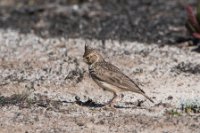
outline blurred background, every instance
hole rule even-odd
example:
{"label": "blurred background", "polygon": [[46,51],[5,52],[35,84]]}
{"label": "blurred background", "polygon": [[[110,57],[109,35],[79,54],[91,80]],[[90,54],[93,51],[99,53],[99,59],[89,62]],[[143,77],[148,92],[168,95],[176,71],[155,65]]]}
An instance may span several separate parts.
{"label": "blurred background", "polygon": [[84,38],[93,38],[102,40],[107,39],[138,41],[149,43],[166,43],[170,44],[175,42],[177,36],[184,35],[186,31],[185,26],[184,28],[186,17],[185,6],[189,4],[194,6],[197,2],[195,0],[128,0],[0,0],[0,28],[7,29],[9,28],[17,30],[23,33],[27,33],[32,32],[43,37],[51,37],[61,36],[75,38],[83,37]]}

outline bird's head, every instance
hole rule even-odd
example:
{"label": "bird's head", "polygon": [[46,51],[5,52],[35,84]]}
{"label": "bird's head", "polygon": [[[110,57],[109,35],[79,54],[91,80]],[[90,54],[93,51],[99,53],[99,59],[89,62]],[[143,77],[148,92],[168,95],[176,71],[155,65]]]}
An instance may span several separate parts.
{"label": "bird's head", "polygon": [[98,51],[94,49],[89,47],[90,46],[85,45],[85,52],[83,56],[83,58],[84,62],[85,62],[89,65],[93,64],[97,62],[104,61],[104,60],[102,56]]}

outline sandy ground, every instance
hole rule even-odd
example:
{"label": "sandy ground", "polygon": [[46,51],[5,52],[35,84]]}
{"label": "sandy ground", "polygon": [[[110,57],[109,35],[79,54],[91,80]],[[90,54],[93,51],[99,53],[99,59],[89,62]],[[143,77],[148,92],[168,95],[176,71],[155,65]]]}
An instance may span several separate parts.
{"label": "sandy ground", "polygon": [[[115,109],[106,109],[102,107],[98,107],[95,105],[101,105],[108,101],[112,97],[111,93],[101,90],[92,80],[88,74],[87,65],[83,62],[82,57],[86,40],[82,39],[48,38],[41,38],[33,34],[22,34],[12,30],[0,30],[0,106],[0,132],[33,133],[65,133],[70,132],[79,133],[122,132],[128,132],[135,133],[142,132],[146,133],[153,132],[163,133],[182,132],[192,132],[196,133],[200,132],[200,88],[200,53],[192,52],[191,47],[184,47],[182,48],[170,46],[161,46],[154,44],[143,44],[136,42],[120,42],[112,40],[101,41],[95,40],[87,40],[89,45],[100,50],[103,54],[106,60],[117,66],[126,74],[136,81],[141,88],[156,102],[153,104],[140,95],[129,92],[123,92],[124,96],[122,100],[117,103]],[[7,102],[14,94],[27,95],[26,100],[21,100],[14,102]],[[91,99],[95,104],[88,104],[81,105],[76,102],[75,96],[80,97],[80,101],[87,103],[87,99]]]}

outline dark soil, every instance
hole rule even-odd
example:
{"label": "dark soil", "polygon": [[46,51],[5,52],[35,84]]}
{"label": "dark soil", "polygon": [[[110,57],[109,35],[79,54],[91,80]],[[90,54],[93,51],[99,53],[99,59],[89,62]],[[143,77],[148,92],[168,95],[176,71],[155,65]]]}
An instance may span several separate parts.
{"label": "dark soil", "polygon": [[196,0],[152,0],[93,0],[47,0],[43,1],[39,0],[1,0],[0,5],[0,28],[7,29],[9,28],[17,30],[23,33],[33,32],[42,37],[50,37],[48,36],[56,37],[63,36],[61,37],[80,38],[87,38],[104,40],[105,39],[112,39],[144,42],[149,43],[174,43],[178,37],[185,35],[186,31],[184,27],[186,16],[184,8],[187,3],[194,5]]}

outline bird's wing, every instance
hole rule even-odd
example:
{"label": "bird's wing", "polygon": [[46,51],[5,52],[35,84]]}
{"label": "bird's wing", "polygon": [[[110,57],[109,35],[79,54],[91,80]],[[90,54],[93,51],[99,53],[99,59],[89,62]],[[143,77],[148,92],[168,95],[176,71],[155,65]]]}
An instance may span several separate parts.
{"label": "bird's wing", "polygon": [[124,90],[131,91],[139,93],[143,93],[145,92],[141,89],[139,87],[136,83],[127,76],[120,71],[117,67],[107,62],[103,62],[105,63],[98,65],[102,68],[98,68],[101,69],[101,73],[97,73],[95,74],[96,78],[97,78],[101,81],[103,81],[120,88]]}

